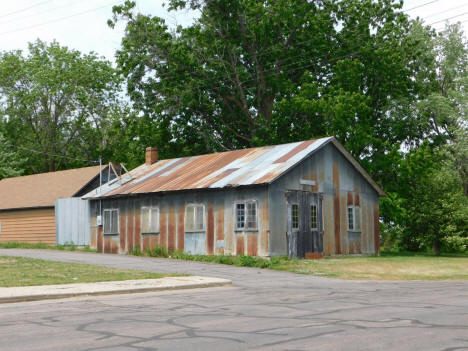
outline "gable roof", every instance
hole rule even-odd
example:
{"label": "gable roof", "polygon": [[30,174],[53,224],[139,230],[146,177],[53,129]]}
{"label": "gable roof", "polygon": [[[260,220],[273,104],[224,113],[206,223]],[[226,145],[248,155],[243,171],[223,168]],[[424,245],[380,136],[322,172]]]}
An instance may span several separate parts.
{"label": "gable roof", "polygon": [[71,197],[78,193],[81,189],[99,175],[100,170],[99,166],[89,167],[46,173],[11,178],[7,178],[0,180],[0,210],[42,207],[50,207],[54,206],[56,200],[60,198]]}
{"label": "gable roof", "polygon": [[199,189],[212,189],[263,184],[269,184],[310,155],[329,143],[333,143],[338,149],[381,196],[385,196],[384,192],[371,178],[368,174],[334,137],[328,137],[319,139],[272,146],[268,146],[196,156],[162,160],[150,165],[143,164],[123,176],[120,180],[116,179],[87,194],[82,198],[94,198],[115,197],[136,194]]}

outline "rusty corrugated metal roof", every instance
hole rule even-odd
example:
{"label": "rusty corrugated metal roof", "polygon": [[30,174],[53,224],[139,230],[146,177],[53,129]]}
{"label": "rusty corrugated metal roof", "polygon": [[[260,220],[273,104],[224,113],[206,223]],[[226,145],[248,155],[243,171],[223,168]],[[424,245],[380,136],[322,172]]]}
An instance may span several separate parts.
{"label": "rusty corrugated metal roof", "polygon": [[120,181],[111,182],[85,196],[85,198],[102,197],[121,195],[208,188],[220,188],[269,183],[305,157],[332,138],[319,139],[273,146],[268,146],[203,155],[165,160],[161,160],[151,165],[144,164],[134,169]]}
{"label": "rusty corrugated metal roof", "polygon": [[74,196],[78,192],[94,178],[99,175],[100,167],[98,166],[89,167],[24,176],[11,178],[7,178],[0,180],[0,210],[25,208],[44,207],[52,207],[57,199]]}
{"label": "rusty corrugated metal roof", "polygon": [[[319,139],[272,146],[268,146],[174,159],[161,160],[151,165],[144,164],[131,171],[120,179],[112,181],[84,196],[84,198],[96,198],[148,193],[183,190],[204,189],[208,188],[212,189],[270,183],[306,157],[324,145],[330,142],[339,144],[333,136]],[[360,167],[359,171],[369,180],[369,176],[343,148],[346,157],[353,159],[355,167]]]}

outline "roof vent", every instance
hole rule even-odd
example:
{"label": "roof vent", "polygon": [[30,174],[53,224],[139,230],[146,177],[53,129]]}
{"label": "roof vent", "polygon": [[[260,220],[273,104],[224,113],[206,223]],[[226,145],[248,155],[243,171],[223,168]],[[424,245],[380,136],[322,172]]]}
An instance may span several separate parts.
{"label": "roof vent", "polygon": [[146,165],[151,165],[156,162],[158,161],[158,152],[157,148],[152,147],[148,147],[147,146],[145,155],[146,161]]}

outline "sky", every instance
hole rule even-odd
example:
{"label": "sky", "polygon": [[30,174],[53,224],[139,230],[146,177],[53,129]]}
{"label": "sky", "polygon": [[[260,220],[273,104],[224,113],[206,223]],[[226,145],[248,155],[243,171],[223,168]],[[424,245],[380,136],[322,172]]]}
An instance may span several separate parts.
{"label": "sky", "polygon": [[[37,38],[49,42],[55,39],[62,45],[87,53],[93,51],[113,62],[115,51],[119,48],[124,28],[123,22],[114,29],[107,27],[107,21],[112,15],[112,6],[121,3],[121,0],[0,0],[0,50],[25,50],[29,42],[34,42]],[[420,17],[437,29],[442,29],[447,21],[451,23],[461,22],[467,33],[468,25],[468,0],[406,0],[403,9],[413,18]],[[174,12],[169,13],[163,5],[164,0],[136,0],[139,12],[164,18],[170,26],[183,25],[188,25],[193,22],[198,14],[188,11]]]}

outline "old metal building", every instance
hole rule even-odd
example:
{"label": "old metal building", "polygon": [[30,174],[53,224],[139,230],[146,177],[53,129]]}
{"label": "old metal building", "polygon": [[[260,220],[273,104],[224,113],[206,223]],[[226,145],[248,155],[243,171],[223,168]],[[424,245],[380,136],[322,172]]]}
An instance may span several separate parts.
{"label": "old metal building", "polygon": [[379,196],[386,195],[334,137],[301,142],[166,160],[158,160],[157,150],[149,147],[146,152],[146,163],[83,197],[91,201],[91,246],[102,252],[125,253],[135,248],[144,249],[162,245],[170,250],[181,250],[194,254],[210,254],[271,256],[287,254],[292,257],[318,258],[323,255],[373,253],[379,253]]}

